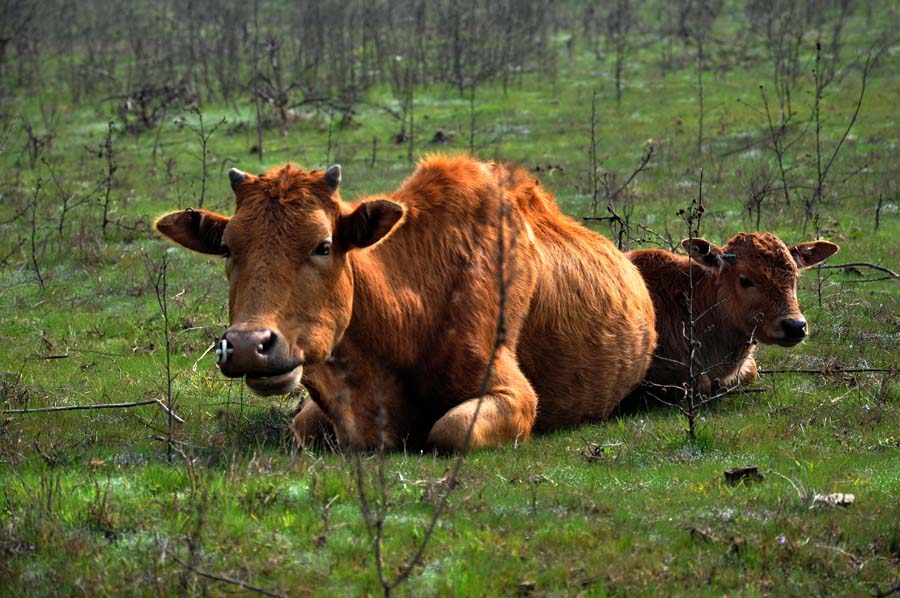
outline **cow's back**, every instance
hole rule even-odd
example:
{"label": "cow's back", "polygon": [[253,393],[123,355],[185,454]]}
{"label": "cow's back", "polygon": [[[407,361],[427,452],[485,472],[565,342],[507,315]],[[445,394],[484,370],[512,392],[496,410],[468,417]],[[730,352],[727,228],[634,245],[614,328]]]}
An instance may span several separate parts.
{"label": "cow's back", "polygon": [[532,227],[539,256],[538,278],[529,314],[523,329],[518,351],[521,367],[534,386],[539,398],[537,428],[548,429],[570,426],[589,420],[606,418],[643,379],[655,347],[656,337],[653,304],[638,270],[608,239],[585,228],[560,212],[552,198],[532,178],[513,172],[507,183],[519,207]]}

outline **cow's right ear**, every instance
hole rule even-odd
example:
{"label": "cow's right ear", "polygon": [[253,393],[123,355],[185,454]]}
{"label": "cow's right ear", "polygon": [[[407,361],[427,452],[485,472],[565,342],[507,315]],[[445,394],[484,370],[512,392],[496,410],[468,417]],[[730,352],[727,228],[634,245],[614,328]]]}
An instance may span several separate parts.
{"label": "cow's right ear", "polygon": [[388,200],[379,199],[360,203],[350,214],[340,216],[336,238],[340,244],[345,250],[368,247],[379,242],[397,228],[405,213],[403,206]]}
{"label": "cow's right ear", "polygon": [[172,212],[159,217],[154,224],[154,228],[163,236],[178,244],[191,250],[206,254],[225,255],[225,250],[222,244],[222,236],[229,219],[225,216],[205,210],[188,210]]}
{"label": "cow's right ear", "polygon": [[719,272],[725,264],[724,255],[722,250],[714,244],[704,239],[696,238],[682,240],[682,246],[686,251],[689,257],[697,264],[705,268]]}

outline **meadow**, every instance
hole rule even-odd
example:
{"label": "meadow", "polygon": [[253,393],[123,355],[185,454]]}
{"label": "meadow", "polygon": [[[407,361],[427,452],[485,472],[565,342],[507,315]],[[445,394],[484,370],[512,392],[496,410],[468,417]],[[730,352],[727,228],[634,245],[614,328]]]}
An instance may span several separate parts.
{"label": "meadow", "polygon": [[[521,72],[509,82],[488,79],[464,94],[451,84],[420,83],[410,93],[414,117],[398,137],[400,101],[388,83],[374,84],[348,114],[322,103],[299,106],[282,126],[267,125],[261,160],[254,102],[198,97],[146,131],[127,130],[116,100],[98,95],[72,100],[50,76],[20,87],[4,72],[0,145],[0,595],[219,595],[232,593],[335,596],[388,594],[383,583],[407,568],[445,494],[447,500],[421,558],[391,593],[398,595],[889,595],[900,591],[900,287],[895,273],[900,269],[900,54],[897,6],[871,2],[847,16],[833,78],[817,92],[817,32],[811,26],[801,38],[791,120],[778,138],[765,115],[779,112],[766,44],[745,31],[742,9],[726,10],[711,27],[703,68],[703,132],[699,143],[698,71],[693,47],[640,29],[631,33],[619,102],[616,98],[613,45],[588,43],[575,23],[552,31],[553,72]],[[842,247],[828,264],[850,266],[809,270],[801,278],[800,302],[811,328],[810,338],[795,348],[759,347],[760,382],[702,408],[695,438],[688,437],[684,414],[663,405],[637,405],[610,420],[469,454],[449,484],[456,458],[406,451],[384,454],[294,448],[288,424],[303,395],[263,399],[219,375],[210,347],[228,323],[223,262],[171,247],[151,232],[152,219],[165,211],[199,205],[229,214],[233,208],[227,168],[257,172],[289,160],[309,169],[341,163],[345,200],[393,189],[411,173],[421,154],[471,152],[485,160],[510,160],[534,171],[568,214],[587,219],[584,223],[627,247],[674,246],[688,234],[683,211],[703,198],[702,236],[721,244],[740,230],[772,231],[790,244],[824,237]],[[385,515],[379,543],[365,517],[358,486],[360,479],[374,510]],[[45,412],[22,410],[142,401],[138,407]],[[731,485],[723,472],[749,464],[762,476]],[[854,494],[853,504],[833,507],[814,498],[833,493]],[[158,398],[184,421],[171,423]]]}

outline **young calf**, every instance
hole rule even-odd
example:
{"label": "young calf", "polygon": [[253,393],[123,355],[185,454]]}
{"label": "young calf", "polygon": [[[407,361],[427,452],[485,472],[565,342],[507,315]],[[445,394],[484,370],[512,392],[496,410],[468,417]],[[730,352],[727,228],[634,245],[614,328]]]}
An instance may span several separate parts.
{"label": "young calf", "polygon": [[[690,381],[690,335],[694,337],[693,374],[699,376],[700,390],[704,392],[756,380],[758,376],[753,354],[757,342],[791,347],[802,341],[808,335],[808,325],[799,308],[797,297],[797,285],[800,271],[824,260],[838,251],[838,246],[825,240],[788,246],[772,234],[742,233],[733,237],[723,249],[703,239],[688,239],[681,242],[689,257],[655,249],[634,250],[627,255],[641,272],[652,298],[656,314],[658,345],[644,384],[681,387]],[[692,332],[689,317],[690,313],[695,323]]]}

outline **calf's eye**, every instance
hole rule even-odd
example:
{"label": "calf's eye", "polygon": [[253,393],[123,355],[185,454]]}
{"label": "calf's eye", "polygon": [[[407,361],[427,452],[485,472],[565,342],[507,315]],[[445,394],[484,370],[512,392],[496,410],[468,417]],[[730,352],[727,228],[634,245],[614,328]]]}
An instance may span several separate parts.
{"label": "calf's eye", "polygon": [[740,285],[744,288],[749,288],[754,286],[754,284],[748,277],[741,275],[739,279],[740,281]]}
{"label": "calf's eye", "polygon": [[326,256],[330,254],[331,248],[331,243],[327,241],[323,241],[315,248],[314,254],[320,256]]}

